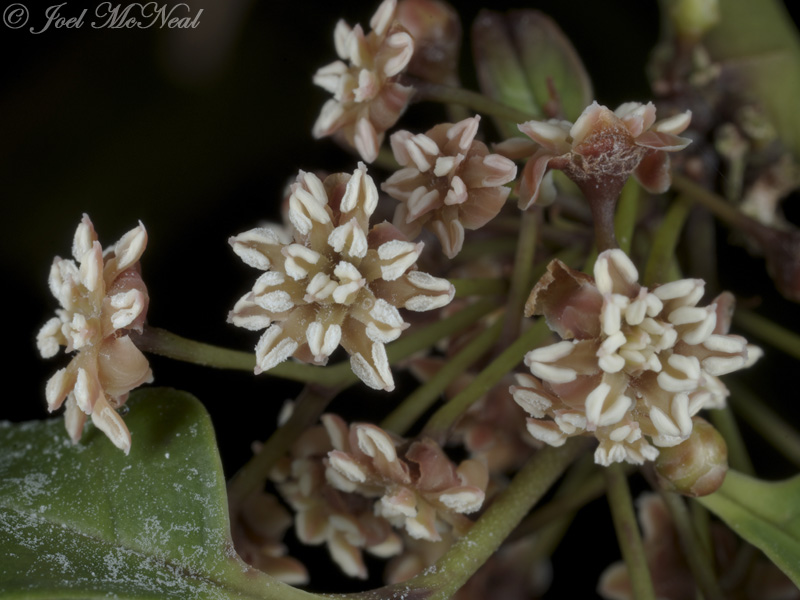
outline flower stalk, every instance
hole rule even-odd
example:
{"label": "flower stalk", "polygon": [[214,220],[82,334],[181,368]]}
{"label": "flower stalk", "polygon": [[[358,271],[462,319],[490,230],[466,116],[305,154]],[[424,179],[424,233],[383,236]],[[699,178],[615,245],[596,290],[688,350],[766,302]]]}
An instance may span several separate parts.
{"label": "flower stalk", "polygon": [[440,442],[446,438],[449,430],[461,414],[465,411],[516,366],[531,347],[535,347],[543,341],[549,333],[544,319],[539,319],[523,334],[480,373],[470,385],[439,409],[430,419],[424,429],[424,434]]}
{"label": "flower stalk", "polygon": [[276,462],[287,453],[291,445],[303,432],[316,423],[331,400],[339,393],[339,389],[325,387],[309,383],[302,390],[296,401],[296,405],[289,420],[271,435],[259,452],[234,475],[228,486],[228,497],[230,506],[236,506],[251,493],[262,488]]}
{"label": "flower stalk", "polygon": [[462,88],[422,81],[412,77],[404,77],[403,81],[415,88],[414,101],[427,101],[445,104],[452,104],[464,106],[480,114],[494,117],[503,120],[517,123],[529,120],[535,116],[502,103],[493,100],[483,94]]}
{"label": "flower stalk", "polygon": [[680,544],[696,582],[705,600],[724,600],[724,596],[718,582],[709,556],[703,549],[703,545],[693,527],[689,511],[684,501],[678,494],[666,492],[661,495],[669,510],[679,537]]}
{"label": "flower stalk", "polygon": [[[256,362],[253,354],[228,349],[188,339],[159,328],[146,326],[142,334],[133,337],[135,344],[142,350],[177,360],[217,368],[251,371]],[[387,347],[387,354],[390,364],[396,363],[419,351],[429,347],[443,338],[453,334],[472,324],[497,307],[492,299],[484,299],[451,316],[401,338]],[[264,373],[270,375],[294,381],[311,383],[329,387],[346,387],[358,381],[346,361],[323,368],[295,362],[283,362]]]}
{"label": "flower stalk", "polygon": [[429,380],[420,386],[411,394],[391,413],[382,421],[381,428],[403,435],[421,415],[425,413],[457,376],[464,372],[477,360],[495,343],[499,336],[503,321],[499,319],[473,340],[456,355],[448,360],[442,368]]}
{"label": "flower stalk", "polygon": [[645,268],[643,282],[645,286],[651,287],[656,284],[669,281],[669,271],[674,259],[676,247],[691,207],[690,202],[684,196],[680,196],[674,200],[654,238],[648,260]]}
{"label": "flower stalk", "polygon": [[654,589],[642,541],[624,468],[618,463],[613,463],[605,471],[608,499],[620,549],[628,571],[635,600],[656,600]]}
{"label": "flower stalk", "polygon": [[525,305],[527,298],[534,283],[532,279],[535,261],[536,246],[538,239],[538,231],[541,217],[539,211],[535,209],[522,211],[510,288],[508,297],[504,328],[499,344],[499,348],[505,348],[518,336]]}
{"label": "flower stalk", "polygon": [[[739,383],[732,384],[731,405],[736,412],[771,445],[785,457],[796,465],[800,466],[800,433],[788,424],[786,419],[767,406],[758,396]],[[737,468],[737,469],[749,474],[748,472]],[[749,472],[752,473],[752,465]]]}

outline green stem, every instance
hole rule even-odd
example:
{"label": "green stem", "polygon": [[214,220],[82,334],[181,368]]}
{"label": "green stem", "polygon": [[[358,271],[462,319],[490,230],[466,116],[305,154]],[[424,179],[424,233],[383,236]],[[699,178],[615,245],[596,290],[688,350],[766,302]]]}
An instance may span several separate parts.
{"label": "green stem", "polygon": [[[183,361],[210,367],[242,370],[252,372],[255,366],[254,353],[230,350],[181,337],[162,329],[146,326],[143,334],[131,336],[133,340],[141,350]],[[441,339],[464,329],[494,309],[496,304],[488,298],[471,305],[447,318],[429,325],[388,345],[387,354],[390,364],[394,364],[413,354],[431,346]],[[328,387],[342,387],[350,385],[358,381],[348,361],[322,367],[286,360],[263,374],[306,383],[310,383]]]}
{"label": "green stem", "polygon": [[[584,478],[575,489],[570,490],[570,493],[561,498],[554,499],[547,503],[542,505],[524,520],[514,533],[513,539],[517,539],[533,533],[555,520],[570,514],[603,495],[606,490],[605,472],[597,471]],[[627,463],[624,467],[626,476],[632,473],[635,469]]]}
{"label": "green stem", "polygon": [[284,425],[272,434],[259,451],[231,479],[228,486],[229,505],[235,507],[252,492],[263,488],[271,470],[279,459],[287,453],[294,442],[301,434],[316,423],[328,404],[337,394],[339,390],[313,385],[306,385],[300,393],[291,416]]}
{"label": "green stem", "polygon": [[756,431],[771,445],[788,459],[796,465],[800,466],[800,433],[788,424],[785,418],[771,409],[755,394],[735,381],[730,383],[732,395],[729,400],[734,410]]}
{"label": "green stem", "polygon": [[734,324],[750,334],[768,343],[800,361],[800,335],[786,329],[780,325],[754,312],[744,309],[737,309],[733,318]]}
{"label": "green stem", "polygon": [[639,205],[640,191],[641,189],[637,181],[633,178],[629,178],[622,190],[618,204],[614,222],[617,240],[620,249],[627,254],[630,254],[632,239]]}
{"label": "green stem", "polygon": [[[539,560],[551,556],[560,543],[570,526],[576,514],[576,508],[548,520],[538,531],[529,555],[530,560]],[[586,454],[575,464],[568,471],[555,494],[554,502],[565,502],[570,500],[576,492],[580,490],[590,474],[599,475],[595,466],[592,455]],[[509,538],[509,541],[516,539],[525,522],[523,521]]]}
{"label": "green stem", "polygon": [[742,213],[728,203],[724,198],[710,191],[686,177],[677,173],[673,172],[672,177],[672,187],[686,195],[692,200],[697,202],[702,205],[720,219],[731,226],[741,226],[743,222],[747,219]]}
{"label": "green stem", "polygon": [[713,566],[714,556],[714,543],[712,539],[710,513],[702,504],[693,499],[690,502],[690,510],[692,525],[695,532],[696,532],[703,551],[709,561]]}
{"label": "green stem", "polygon": [[680,495],[664,491],[661,495],[671,514],[686,561],[705,600],[724,600],[724,596],[717,580],[710,558],[703,549],[703,544],[698,538],[692,526],[691,517],[684,501]]}
{"label": "green stem", "polygon": [[525,354],[543,341],[549,333],[544,319],[538,319],[528,331],[523,334],[480,373],[471,384],[438,410],[430,419],[424,429],[424,434],[438,441],[443,442],[449,429],[469,406],[476,401],[517,366]]}
{"label": "green stem", "polygon": [[726,443],[728,451],[728,463],[731,468],[751,476],[756,474],[754,468],[735,418],[729,406],[724,408],[710,411],[709,414],[711,421],[723,437]]}
{"label": "green stem", "polygon": [[464,246],[462,250],[455,259],[459,263],[465,263],[480,258],[491,256],[509,254],[514,253],[516,246],[516,241],[513,236],[508,236],[500,239],[492,239],[471,241]]}
{"label": "green stem", "polygon": [[415,87],[415,100],[439,102],[445,104],[455,104],[464,106],[478,113],[491,116],[515,123],[522,123],[535,118],[535,116],[493,100],[482,94],[462,88],[432,83],[420,80],[414,79],[410,83]]}
{"label": "green stem", "polygon": [[649,257],[645,268],[643,282],[645,286],[650,287],[656,284],[669,281],[669,274],[676,247],[691,207],[690,202],[683,196],[679,196],[672,203],[658,230],[655,235]]}
{"label": "green stem", "polygon": [[498,320],[485,330],[453,357],[447,360],[439,371],[429,380],[419,387],[411,394],[391,413],[381,423],[381,428],[401,434],[405,433],[421,415],[425,413],[457,376],[463,373],[488,350],[498,338],[503,324],[502,319]]}
{"label": "green stem", "polygon": [[518,337],[525,305],[533,284],[532,279],[536,246],[538,237],[537,232],[540,219],[540,211],[533,208],[529,210],[522,211],[521,221],[517,238],[517,246],[513,265],[513,270],[506,311],[505,322],[499,344],[501,348],[507,347],[510,342]]}
{"label": "green stem", "polygon": [[[132,334],[132,340],[141,350],[173,359],[215,368],[239,370],[253,372],[256,363],[254,353],[233,350],[191,340],[172,333],[166,330],[146,325],[141,335]],[[345,363],[323,368],[291,361],[287,361],[265,372],[266,375],[302,382],[314,383],[322,385],[334,385],[349,370],[349,366]]]}
{"label": "green stem", "polygon": [[656,600],[655,594],[637,522],[624,468],[620,464],[616,463],[608,467],[605,472],[608,491],[607,493],[615,529],[622,555],[627,567],[635,600]]}
{"label": "green stem", "polygon": [[455,294],[455,298],[479,296],[502,295],[508,293],[508,283],[505,279],[476,278],[472,279],[449,279],[450,283],[454,285],[456,290]]}
{"label": "green stem", "polygon": [[352,600],[384,600],[388,598],[424,598],[428,600],[447,600],[458,590],[499,547],[524,516],[539,500],[578,455],[588,447],[586,438],[572,438],[559,448],[547,447],[538,451],[517,474],[507,488],[498,496],[464,536],[458,540],[434,566],[406,582],[367,592],[345,596]]}
{"label": "green stem", "polygon": [[220,347],[191,340],[177,335],[163,329],[145,325],[142,334],[131,334],[131,338],[140,350],[182,361],[217,368],[239,370],[253,372],[255,365],[255,356],[253,352],[243,352]]}

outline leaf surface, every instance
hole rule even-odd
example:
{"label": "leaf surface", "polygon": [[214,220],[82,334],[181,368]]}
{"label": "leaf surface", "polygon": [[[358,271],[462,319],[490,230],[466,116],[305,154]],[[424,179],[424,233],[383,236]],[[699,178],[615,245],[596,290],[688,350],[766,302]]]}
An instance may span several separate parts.
{"label": "leaf surface", "polygon": [[696,499],[719,517],[741,537],[764,552],[796,585],[800,586],[800,476],[777,482],[765,482],[734,471],[729,471],[722,486],[714,494]]}
{"label": "leaf surface", "polygon": [[134,439],[129,457],[112,445],[100,431],[89,425],[79,445],[71,444],[61,419],[0,425],[0,598],[70,598],[225,598],[307,599],[314,596],[287,586],[246,565],[234,551],[230,536],[225,482],[210,420],[202,405],[188,393],[165,389],[146,389],[131,395],[126,422]]}

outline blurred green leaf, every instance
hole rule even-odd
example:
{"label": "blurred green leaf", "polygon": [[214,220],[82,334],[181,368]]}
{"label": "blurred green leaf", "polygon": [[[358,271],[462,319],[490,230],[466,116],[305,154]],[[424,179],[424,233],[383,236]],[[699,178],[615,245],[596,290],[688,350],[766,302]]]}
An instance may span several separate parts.
{"label": "blurred green leaf", "polygon": [[[591,82],[580,58],[568,38],[552,19],[537,10],[515,10],[506,14],[485,10],[477,16],[472,29],[473,49],[480,87],[485,96],[529,114],[532,119],[555,117],[575,120],[594,97]],[[496,121],[498,127],[505,136],[520,135],[514,122]]]}
{"label": "blurred green leaf", "polygon": [[800,586],[800,476],[778,482],[766,482],[730,470],[721,488],[713,494],[696,499],[720,518],[741,537],[764,552],[796,585]]}
{"label": "blurred green leaf", "polygon": [[79,445],[71,445],[61,419],[18,424],[0,423],[0,563],[0,596],[5,599],[68,598],[236,598],[295,599],[315,597],[278,582],[244,564],[235,552],[230,538],[225,482],[216,448],[213,427],[202,405],[189,394],[167,389],[149,389],[133,394],[129,402],[130,411],[126,419],[134,441],[129,457],[113,447],[103,434],[90,425]]}
{"label": "blurred green leaf", "polygon": [[720,23],[709,32],[704,41],[713,59],[722,63],[743,78],[742,93],[763,105],[767,111],[784,143],[800,158],[800,112],[797,107],[800,96],[800,39],[791,18],[782,2],[775,0],[720,0]]}
{"label": "blurred green leaf", "polygon": [[537,103],[544,108],[556,104],[563,117],[574,122],[592,101],[594,96],[590,78],[577,52],[568,38],[552,19],[539,11],[533,10],[517,10],[509,13],[508,18],[527,82]]}
{"label": "blurred green leaf", "polygon": [[[482,10],[474,21],[472,28],[472,35],[474,59],[481,91],[487,96],[497,101],[529,114],[534,118],[541,118],[541,111],[530,89],[504,15],[495,11]],[[509,137],[520,135],[514,123],[496,120],[496,124],[502,135]]]}

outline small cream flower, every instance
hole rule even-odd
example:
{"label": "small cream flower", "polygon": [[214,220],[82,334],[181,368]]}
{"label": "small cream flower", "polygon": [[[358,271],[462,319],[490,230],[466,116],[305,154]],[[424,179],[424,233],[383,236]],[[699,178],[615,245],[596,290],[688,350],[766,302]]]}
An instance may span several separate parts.
{"label": "small cream flower", "polygon": [[519,130],[536,143],[532,146],[520,140],[513,140],[499,145],[498,150],[509,156],[519,157],[534,152],[524,167],[519,188],[519,206],[524,210],[536,202],[543,188],[543,181],[549,168],[563,170],[589,197],[598,186],[609,188],[608,195],[616,197],[631,173],[651,193],[661,193],[667,190],[671,182],[668,153],[684,149],[692,141],[677,135],[687,128],[692,117],[689,111],[661,121],[655,122],[656,107],[650,102],[645,105],[635,102],[624,103],[613,111],[595,102],[585,110],[574,124],[561,120],[531,121],[519,125]]}
{"label": "small cream flower", "polygon": [[515,400],[534,418],[528,419],[528,430],[535,438],[554,446],[562,445],[567,437],[589,433],[600,441],[594,460],[603,465],[624,461],[640,464],[659,455],[656,446],[671,447],[687,439],[692,431],[692,416],[702,409],[723,407],[728,392],[718,376],[749,366],[761,353],[739,336],[727,335],[732,303],[731,294],[723,294],[707,307],[696,306],[704,291],[704,281],[689,278],[657,286],[651,291],[639,285],[637,268],[621,250],[609,250],[597,257],[593,279],[555,260],[549,265],[548,272],[533,289],[526,308],[526,314],[544,314],[548,324],[564,341],[530,351],[524,359],[533,376],[517,374],[518,386],[511,388]]}
{"label": "small cream flower", "polygon": [[365,161],[372,162],[377,157],[385,132],[396,123],[408,104],[413,89],[397,82],[398,75],[406,69],[414,52],[413,38],[396,20],[396,0],[384,0],[370,21],[372,31],[365,35],[360,25],[351,28],[343,21],[338,21],[334,34],[336,50],[341,59],[319,69],[313,77],[314,83],[333,94],[334,98],[326,102],[313,128],[314,137],[319,138],[334,134],[356,149]]}
{"label": "small cream flower", "polygon": [[457,255],[463,246],[465,229],[473,230],[481,227],[497,215],[503,206],[511,190],[504,186],[516,177],[517,168],[512,161],[498,154],[490,154],[485,144],[475,140],[480,117],[476,116],[453,124],[439,124],[422,135],[400,130],[391,136],[391,145],[396,159],[403,168],[392,175],[382,186],[383,191],[400,201],[393,223],[413,240],[418,236],[423,226],[431,230],[438,238],[446,255],[451,258]]}
{"label": "small cream flower", "polygon": [[351,425],[349,429],[343,421],[333,415],[324,415],[323,421],[335,449],[328,454],[327,478],[330,484],[343,491],[378,499],[374,507],[375,514],[384,517],[396,527],[403,528],[412,538],[436,541],[441,540],[440,531],[450,525],[460,534],[465,529],[464,516],[479,510],[483,502],[488,478],[486,467],[477,460],[465,460],[456,467],[434,441],[424,438],[405,447],[403,440],[391,435],[374,425],[359,423]]}
{"label": "small cream flower", "polygon": [[280,460],[271,474],[279,491],[295,512],[295,533],[302,543],[312,545],[326,545],[331,557],[344,573],[351,577],[366,579],[368,574],[362,551],[385,559],[402,551],[403,541],[393,530],[389,522],[372,510],[371,502],[362,496],[341,491],[326,481],[324,460],[326,455],[333,447],[326,427],[316,426],[305,431],[293,445],[290,455]]}
{"label": "small cream flower", "polygon": [[146,246],[147,234],[142,224],[127,233],[113,246],[103,252],[90,219],[85,214],[74,236],[72,251],[74,260],[55,258],[49,276],[49,288],[62,306],[37,334],[37,347],[44,358],[54,357],[60,346],[66,346],[66,352],[78,351],[68,366],[57,371],[46,384],[46,395],[49,411],[57,410],[66,399],[65,424],[72,439],[75,443],[80,439],[87,414],[91,415],[93,423],[106,434],[113,443],[127,454],[131,445],[130,433],[115,409],[123,405],[132,389],[152,381],[152,374],[147,360],[126,334],[132,330],[141,332],[149,300],[146,288],[140,275],[138,262]]}
{"label": "small cream flower", "polygon": [[266,272],[258,278],[252,290],[238,301],[228,319],[234,324],[253,330],[266,329],[256,347],[257,373],[268,370],[291,356],[305,362],[324,365],[333,351],[341,344],[350,355],[354,373],[371,388],[392,391],[394,384],[384,344],[397,339],[408,326],[397,308],[427,312],[447,305],[454,296],[454,288],[449,282],[416,270],[416,262],[424,245],[411,243],[394,227],[385,223],[369,228],[369,220],[377,205],[378,192],[364,165],[360,164],[352,176],[344,173],[328,176],[324,182],[311,173],[300,172],[289,199],[288,217],[293,227],[293,243],[284,244],[273,229],[254,229],[230,239],[233,250],[248,264]]}

